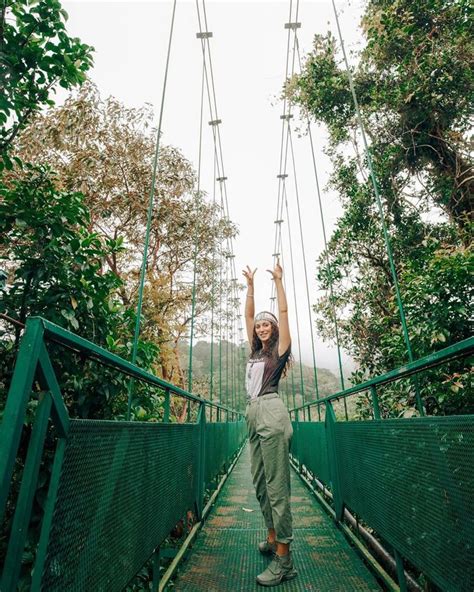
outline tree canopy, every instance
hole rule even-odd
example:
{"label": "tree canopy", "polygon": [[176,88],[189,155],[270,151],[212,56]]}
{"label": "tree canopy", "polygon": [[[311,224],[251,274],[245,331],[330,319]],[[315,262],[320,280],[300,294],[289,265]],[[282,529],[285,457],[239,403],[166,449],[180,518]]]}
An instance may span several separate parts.
{"label": "tree canopy", "polygon": [[[464,1],[428,0],[420,2],[373,0],[367,3],[362,22],[366,43],[353,70],[354,83],[367,133],[404,300],[414,356],[419,357],[468,336],[468,322],[471,298],[469,277],[472,266],[471,233],[474,168],[469,153],[470,120],[472,116],[472,79],[473,37],[469,3]],[[389,265],[374,196],[345,69],[334,37],[329,33],[315,36],[313,52],[307,56],[302,71],[286,84],[286,93],[301,108],[303,116],[326,126],[330,136],[327,150],[335,165],[329,186],[339,194],[344,209],[325,252],[318,258],[320,287],[327,289],[332,277],[334,298],[322,297],[316,305],[319,332],[328,339],[334,339],[331,307],[336,306],[342,344],[360,365],[355,380],[393,369],[407,360]],[[433,403],[435,411],[469,409],[468,394],[468,377],[452,368],[446,370],[439,396]]]}
{"label": "tree canopy", "polygon": [[[121,241],[122,248],[106,258],[105,266],[122,280],[119,290],[122,304],[133,307],[137,298],[138,275],[142,256],[156,131],[153,127],[153,113],[149,105],[138,109],[127,108],[114,98],[102,100],[96,87],[88,81],[75,96],[71,97],[60,107],[38,116],[23,131],[16,145],[16,155],[25,160],[49,164],[57,173],[57,183],[67,191],[80,191],[90,212],[89,228],[108,241]],[[196,293],[198,330],[203,331],[208,328],[208,318],[205,314],[211,306],[213,278],[217,275],[220,256],[227,239],[235,235],[235,228],[223,215],[221,208],[196,195],[196,176],[190,164],[177,148],[164,145],[160,149],[148,258],[143,314],[144,320],[142,335],[158,344],[162,353],[161,373],[167,378],[183,383],[176,348],[178,340],[187,332],[190,321],[191,279],[195,242],[197,238],[197,289]]]}
{"label": "tree canopy", "polygon": [[8,150],[18,134],[34,113],[38,112],[44,105],[53,105],[52,93],[58,84],[65,89],[69,89],[84,82],[86,73],[92,65],[92,48],[67,34],[65,26],[67,14],[58,0],[40,0],[33,2],[26,0],[8,1],[1,2],[0,14],[0,167],[12,168],[12,163],[8,155]]}

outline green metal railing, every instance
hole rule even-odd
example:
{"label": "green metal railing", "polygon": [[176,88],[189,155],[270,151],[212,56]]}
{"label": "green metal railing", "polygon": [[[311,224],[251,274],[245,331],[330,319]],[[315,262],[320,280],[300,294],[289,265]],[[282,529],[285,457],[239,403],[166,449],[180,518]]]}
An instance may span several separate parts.
{"label": "green metal railing", "polygon": [[[15,507],[0,588],[4,592],[13,592],[17,587],[47,435],[52,429],[57,442],[34,566],[31,590],[65,591],[88,590],[110,592],[122,590],[154,554],[176,524],[191,509],[201,518],[205,489],[230,463],[245,439],[246,427],[241,415],[228,408],[193,395],[142,370],[135,365],[41,318],[30,318],[27,323],[18,353],[0,430],[0,516],[3,520],[8,503]],[[74,350],[133,378],[157,388],[163,393],[163,423],[73,419],[69,417],[46,345],[51,341]],[[16,500],[9,499],[28,404],[35,381],[39,383],[42,393],[36,412],[21,479],[21,483]],[[199,409],[196,423],[170,423],[170,398],[177,395],[195,403]]]}
{"label": "green metal railing", "polygon": [[[353,516],[374,531],[385,547],[393,550],[400,589],[408,590],[404,570],[404,558],[442,590],[448,592],[471,592],[474,587],[474,415],[450,416],[429,416],[392,419],[382,419],[378,395],[381,388],[458,358],[469,356],[474,350],[474,338],[470,338],[429,356],[325,398],[291,410],[294,429],[292,456],[300,471],[307,476],[318,491],[329,491],[335,519],[342,524],[345,516]],[[333,405],[337,400],[369,392],[371,400],[373,420],[338,421]],[[316,421],[318,415],[313,408],[318,406],[324,415],[324,421]]]}

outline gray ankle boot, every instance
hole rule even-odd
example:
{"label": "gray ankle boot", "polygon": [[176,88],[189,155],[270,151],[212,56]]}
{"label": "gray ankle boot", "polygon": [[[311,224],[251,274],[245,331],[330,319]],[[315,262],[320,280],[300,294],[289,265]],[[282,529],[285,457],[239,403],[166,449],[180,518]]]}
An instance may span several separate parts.
{"label": "gray ankle boot", "polygon": [[279,556],[275,554],[273,559],[265,571],[257,576],[256,580],[258,584],[269,587],[276,586],[287,580],[295,578],[297,574],[292,560],[290,552],[288,555],[283,556]]}

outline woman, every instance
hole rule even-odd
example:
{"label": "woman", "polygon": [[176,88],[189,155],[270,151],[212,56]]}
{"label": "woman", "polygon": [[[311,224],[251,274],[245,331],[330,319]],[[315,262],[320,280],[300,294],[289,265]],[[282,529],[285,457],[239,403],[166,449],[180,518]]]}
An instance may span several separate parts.
{"label": "woman", "polygon": [[275,283],[278,307],[278,320],[272,313],[264,311],[254,317],[254,277],[256,270],[242,270],[248,285],[245,309],[246,326],[251,352],[247,366],[246,383],[248,401],[246,418],[249,434],[252,478],[268,532],[267,539],[259,544],[259,551],[266,555],[273,555],[273,560],[265,571],[257,576],[257,582],[264,586],[275,586],[296,576],[289,548],[292,538],[292,518],[290,508],[290,481],[289,446],[293,431],[287,409],[278,395],[278,383],[289,362],[291,351],[291,340],[289,328],[287,302],[282,280],[282,269],[278,261],[274,270],[270,272]]}

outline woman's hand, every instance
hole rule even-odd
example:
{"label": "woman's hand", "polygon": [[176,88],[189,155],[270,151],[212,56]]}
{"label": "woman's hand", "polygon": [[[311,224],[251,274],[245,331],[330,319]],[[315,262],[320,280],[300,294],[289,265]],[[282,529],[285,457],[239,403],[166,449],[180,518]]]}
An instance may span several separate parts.
{"label": "woman's hand", "polygon": [[267,270],[272,276],[273,280],[277,280],[277,279],[281,280],[283,275],[283,270],[280,264],[279,260],[277,260],[277,262],[273,271],[271,270]]}
{"label": "woman's hand", "polygon": [[250,267],[247,264],[247,269],[242,271],[243,274],[247,281],[247,285],[249,288],[254,286],[254,276],[256,272],[257,268],[256,268],[252,271]]}

